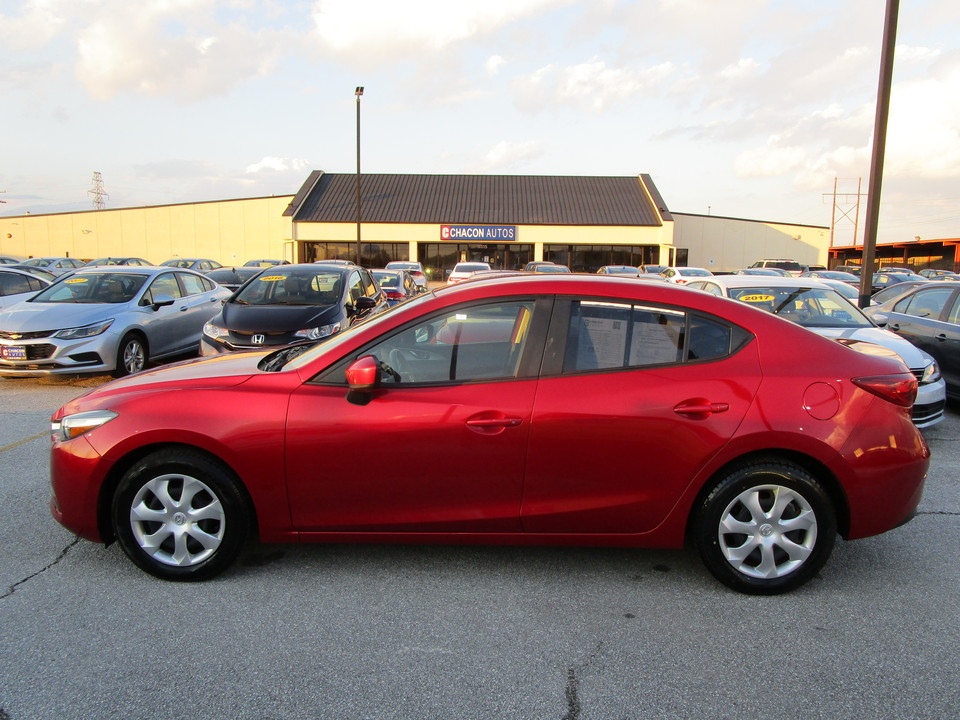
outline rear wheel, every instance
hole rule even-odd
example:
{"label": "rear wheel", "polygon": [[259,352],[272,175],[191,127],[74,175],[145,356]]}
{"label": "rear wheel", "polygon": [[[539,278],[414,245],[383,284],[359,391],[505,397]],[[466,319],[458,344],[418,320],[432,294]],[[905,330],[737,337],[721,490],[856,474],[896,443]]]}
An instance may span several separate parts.
{"label": "rear wheel", "polygon": [[118,347],[117,357],[113,374],[116,378],[142,371],[145,365],[147,357],[147,349],[146,342],[142,336],[137,333],[130,332],[123,337]]}
{"label": "rear wheel", "polygon": [[761,460],[735,468],[719,481],[697,509],[693,518],[694,541],[706,567],[720,581],[738,591],[751,594],[774,594],[788,591],[805,583],[819,571],[829,557],[835,542],[836,518],[832,501],[822,485],[807,471],[793,464],[776,460]]}
{"label": "rear wheel", "polygon": [[166,580],[200,580],[209,578],[224,570],[236,557],[248,537],[252,523],[248,503],[235,478],[216,461],[196,451],[170,449],[149,455],[130,468],[121,480],[113,499],[112,516],[119,543],[130,559],[148,573]]}

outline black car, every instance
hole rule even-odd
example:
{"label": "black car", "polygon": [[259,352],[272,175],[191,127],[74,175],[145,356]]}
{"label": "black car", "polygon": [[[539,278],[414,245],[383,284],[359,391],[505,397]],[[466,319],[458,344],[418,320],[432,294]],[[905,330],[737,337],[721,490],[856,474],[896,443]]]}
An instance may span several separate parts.
{"label": "black car", "polygon": [[955,281],[930,281],[918,285],[907,293],[866,309],[865,313],[880,325],[900,335],[935,358],[946,383],[948,397],[960,400],[960,284]]}
{"label": "black car", "polygon": [[212,270],[206,273],[207,277],[218,283],[222,286],[235,291],[248,280],[262,272],[265,268],[250,266],[242,266],[238,267],[223,267]]}
{"label": "black car", "polygon": [[371,269],[371,273],[384,293],[388,303],[391,307],[405,300],[416,296],[426,289],[419,286],[411,274],[405,270],[379,269]]}
{"label": "black car", "polygon": [[201,356],[244,349],[257,349],[295,344],[313,343],[333,335],[356,322],[384,311],[389,307],[385,296],[368,270],[357,266],[313,264],[288,264],[266,269],[245,284],[226,301],[220,313],[204,326],[200,347]]}

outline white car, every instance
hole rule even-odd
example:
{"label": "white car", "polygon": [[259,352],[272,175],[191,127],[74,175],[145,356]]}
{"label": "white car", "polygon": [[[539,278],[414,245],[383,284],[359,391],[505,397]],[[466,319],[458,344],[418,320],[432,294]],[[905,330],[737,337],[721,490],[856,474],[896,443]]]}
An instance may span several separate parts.
{"label": "white car", "polygon": [[687,287],[738,300],[767,311],[842,343],[869,342],[895,352],[919,381],[918,394],[912,410],[913,423],[920,428],[932,426],[943,419],[946,400],[946,385],[934,358],[897,334],[879,327],[854,304],[824,282],[808,278],[731,275],[699,279],[688,283]]}
{"label": "white car", "polygon": [[455,265],[448,279],[448,284],[455,284],[465,280],[476,273],[489,271],[492,269],[489,263],[483,262],[460,262]]}
{"label": "white car", "polygon": [[697,278],[714,276],[712,272],[704,268],[694,267],[666,267],[660,274],[669,282],[676,284],[684,285]]}

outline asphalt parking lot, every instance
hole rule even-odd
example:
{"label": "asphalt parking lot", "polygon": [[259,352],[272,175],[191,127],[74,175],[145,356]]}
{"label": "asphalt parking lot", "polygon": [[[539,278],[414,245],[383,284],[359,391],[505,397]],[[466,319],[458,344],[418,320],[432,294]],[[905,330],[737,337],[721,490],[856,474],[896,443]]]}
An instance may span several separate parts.
{"label": "asphalt parking lot", "polygon": [[960,423],[960,406],[952,405],[944,422],[926,433],[934,458],[918,518],[886,535],[838,545],[820,576],[790,595],[766,598],[736,595],[713,580],[692,552],[603,549],[389,546],[257,546],[236,567],[206,584],[176,584],[159,581],[137,570],[116,548],[76,540],[49,515],[47,464],[49,416],[59,405],[106,378],[0,380],[0,720],[185,717],[208,718],[521,718],[561,720],[667,718],[956,718],[960,704]]}

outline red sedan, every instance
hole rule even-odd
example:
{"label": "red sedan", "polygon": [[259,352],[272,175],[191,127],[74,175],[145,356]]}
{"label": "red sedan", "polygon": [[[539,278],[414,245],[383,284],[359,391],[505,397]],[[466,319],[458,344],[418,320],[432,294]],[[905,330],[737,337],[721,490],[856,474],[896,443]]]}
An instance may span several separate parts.
{"label": "red sedan", "polygon": [[[671,548],[691,543],[715,577],[738,591],[767,594],[786,591],[808,581],[826,562],[838,533],[849,540],[882,533],[911,519],[919,502],[929,460],[928,448],[909,418],[917,381],[898,360],[837,342],[743,304],[670,286],[605,276],[508,276],[437,289],[313,347],[222,355],[144,372],[103,386],[67,404],[53,415],[52,514],[67,528],[90,541],[119,542],[132,561],[151,574],[171,580],[200,580],[224,570],[254,535],[262,542],[430,542],[596,545]],[[407,463],[408,476],[398,476],[396,456],[425,459]]]}

